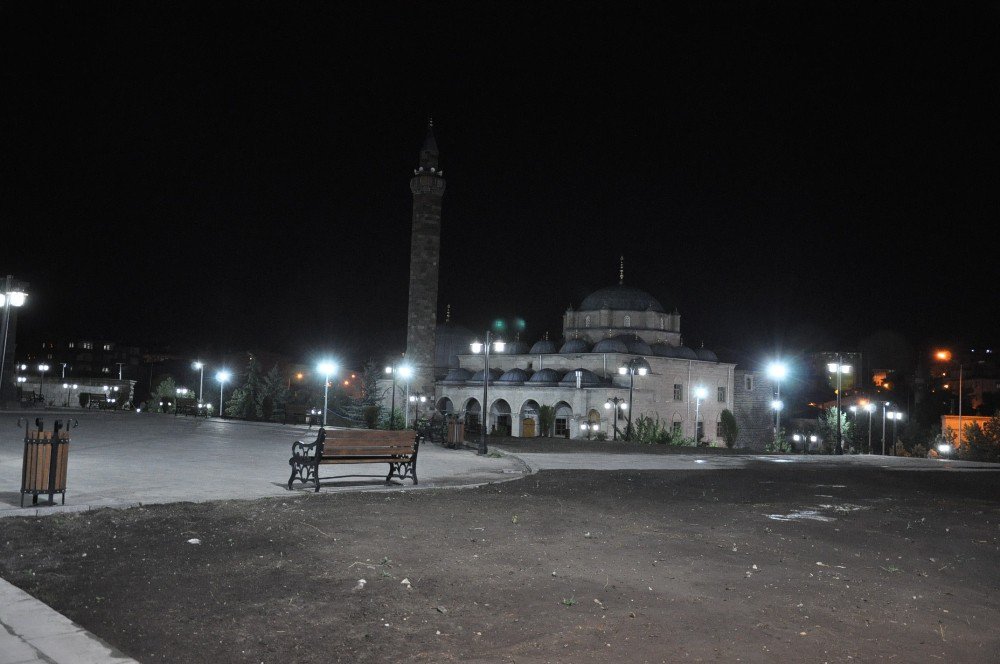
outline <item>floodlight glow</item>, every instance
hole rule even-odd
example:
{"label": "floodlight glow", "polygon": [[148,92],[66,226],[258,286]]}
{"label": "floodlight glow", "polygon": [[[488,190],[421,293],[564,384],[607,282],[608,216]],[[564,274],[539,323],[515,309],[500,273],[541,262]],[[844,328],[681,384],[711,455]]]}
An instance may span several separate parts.
{"label": "floodlight glow", "polygon": [[38,366],[38,370],[42,372],[48,371],[51,367],[47,364],[39,364]]}
{"label": "floodlight glow", "polygon": [[385,366],[385,373],[388,374],[389,374],[393,373],[393,370],[391,366],[387,366],[386,368]]}
{"label": "floodlight glow", "polygon": [[869,403],[864,406],[864,407],[866,411],[870,413],[874,412],[875,408],[875,406],[873,403]]}
{"label": "floodlight glow", "polygon": [[326,376],[329,376],[337,371],[337,365],[330,361],[326,360],[319,363],[317,367],[318,371]]}
{"label": "floodlight glow", "polygon": [[195,361],[191,366],[195,369],[201,369],[204,367],[204,363],[200,361]]}
{"label": "floodlight glow", "polygon": [[950,361],[952,358],[952,353],[948,350],[943,349],[935,352],[935,359],[942,361]]}
{"label": "floodlight glow", "polygon": [[943,443],[937,446],[938,453],[951,453],[951,447],[949,444]]}
{"label": "floodlight glow", "polygon": [[605,409],[609,409],[611,408],[611,404],[608,402],[607,401],[604,405]]}
{"label": "floodlight glow", "polygon": [[621,375],[625,375],[629,372],[628,371],[627,367],[623,366],[618,368],[618,373]]}
{"label": "floodlight glow", "polygon": [[475,341],[470,344],[471,351],[475,354],[479,354],[483,349],[483,345],[480,341]]}
{"label": "floodlight glow", "polygon": [[230,380],[231,376],[231,372],[226,370],[222,370],[216,373],[216,378],[220,383],[224,383]]}
{"label": "floodlight glow", "polygon": [[695,391],[695,396],[699,399],[703,399],[707,397],[707,389],[700,386],[695,388],[694,393]]}
{"label": "floodlight glow", "polygon": [[793,434],[793,437],[792,437],[795,442],[798,442],[802,440],[802,436],[799,434]]}
{"label": "floodlight glow", "polygon": [[412,367],[408,366],[409,365],[405,365],[398,368],[398,371],[401,377],[408,379],[412,377],[414,373]]}
{"label": "floodlight glow", "polygon": [[620,408],[624,410],[628,408],[628,404],[624,402],[623,401],[620,405]]}
{"label": "floodlight glow", "polygon": [[780,400],[775,399],[771,401],[771,408],[776,411],[778,411],[782,410],[783,406],[783,402]]}
{"label": "floodlight glow", "polygon": [[787,366],[785,363],[778,361],[773,361],[767,367],[767,376],[775,380],[782,380],[787,376],[788,370]]}
{"label": "floodlight glow", "polygon": [[501,340],[496,340],[493,344],[494,352],[503,352],[505,348],[505,342]]}
{"label": "floodlight glow", "polygon": [[645,367],[641,367],[637,370],[640,376],[645,376],[647,373],[647,368]]}
{"label": "floodlight glow", "polygon": [[814,435],[810,435],[809,440],[814,443],[817,442],[818,442],[818,436]]}

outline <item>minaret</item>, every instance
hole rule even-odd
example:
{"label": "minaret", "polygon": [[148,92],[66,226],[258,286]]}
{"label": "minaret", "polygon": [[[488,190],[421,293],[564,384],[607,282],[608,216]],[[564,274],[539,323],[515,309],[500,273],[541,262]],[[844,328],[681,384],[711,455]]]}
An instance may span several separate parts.
{"label": "minaret", "polygon": [[413,197],[407,340],[405,358],[414,371],[410,392],[422,392],[429,397],[433,396],[435,336],[438,286],[442,199],[446,183],[438,164],[439,154],[433,131],[433,121],[429,120],[426,138],[421,149],[419,165],[410,181],[410,187]]}

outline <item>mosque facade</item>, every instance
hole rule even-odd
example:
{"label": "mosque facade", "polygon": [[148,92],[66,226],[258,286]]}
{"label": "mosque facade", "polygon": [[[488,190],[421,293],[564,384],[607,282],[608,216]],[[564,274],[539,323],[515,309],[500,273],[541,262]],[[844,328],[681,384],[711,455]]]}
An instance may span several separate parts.
{"label": "mosque facade", "polygon": [[406,360],[414,370],[413,389],[429,400],[422,415],[451,415],[464,422],[469,432],[486,425],[488,430],[526,437],[540,435],[539,408],[550,405],[555,411],[554,435],[570,438],[616,437],[626,431],[628,416],[655,418],[684,437],[721,444],[721,416],[724,409],[735,413],[738,420],[746,419],[742,403],[761,403],[763,383],[738,373],[735,364],[720,361],[712,351],[684,346],[679,311],[666,309],[652,294],[625,284],[623,268],[619,268],[618,283],[593,292],[563,315],[562,341],[539,340],[531,346],[521,341],[508,342],[502,352],[491,352],[489,373],[484,372],[485,357],[470,351],[474,333],[449,321],[439,325],[436,320],[442,201],[445,185],[431,123],[410,184],[414,196]]}

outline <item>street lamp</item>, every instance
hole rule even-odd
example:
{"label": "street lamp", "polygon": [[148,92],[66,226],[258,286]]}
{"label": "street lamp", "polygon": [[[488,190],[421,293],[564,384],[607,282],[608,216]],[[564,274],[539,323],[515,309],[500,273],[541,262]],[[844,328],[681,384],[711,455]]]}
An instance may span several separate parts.
{"label": "street lamp", "polygon": [[203,386],[204,368],[205,366],[203,362],[199,361],[195,361],[192,365],[193,368],[199,370],[200,374],[198,397],[198,402],[202,401],[203,397]]}
{"label": "street lamp", "polygon": [[416,394],[409,396],[408,401],[414,405],[415,412],[414,416],[414,420],[415,424],[419,421],[419,405],[422,403],[426,403],[427,399],[426,395],[420,394]]}
{"label": "street lamp", "polygon": [[581,423],[580,427],[581,431],[585,431],[587,436],[587,440],[591,440],[591,436],[593,431],[595,431],[599,428],[599,424],[587,422]]}
{"label": "street lamp", "polygon": [[[488,411],[489,360],[491,349],[491,334],[490,330],[486,330],[485,335],[485,342],[474,341],[470,345],[472,353],[477,354],[483,351],[484,355],[483,396],[481,432],[480,440],[477,453],[484,456],[488,451],[486,442]],[[505,342],[499,338],[492,341],[492,347],[494,352],[502,353],[505,347]]]}
{"label": "street lamp", "polygon": [[67,390],[66,395],[64,406],[69,408],[69,402],[70,388],[75,389],[79,388],[77,384],[64,383],[63,388]]}
{"label": "street lamp", "polygon": [[324,406],[322,422],[322,426],[325,427],[327,423],[328,399],[328,392],[330,381],[330,376],[336,372],[338,366],[330,361],[326,360],[319,363],[318,367],[318,371],[324,375]]}
{"label": "street lamp", "polygon": [[219,383],[220,389],[220,401],[219,416],[220,418],[224,417],[224,411],[223,392],[224,384],[231,379],[231,373],[226,370],[221,370],[216,373],[216,379]]}
{"label": "street lamp", "polygon": [[780,429],[780,422],[781,406],[774,407],[774,403],[781,404],[780,386],[783,379],[787,376],[788,368],[786,363],[779,361],[774,361],[768,364],[766,371],[768,377],[774,381],[776,388],[776,399],[772,403],[772,407],[775,411],[775,438],[777,439]]}
{"label": "street lamp", "polygon": [[41,377],[40,381],[39,390],[39,397],[42,398],[43,396],[44,375],[51,367],[47,364],[43,363],[38,365],[38,369]]}
{"label": "street lamp", "polygon": [[[620,375],[629,375],[629,395],[628,404],[634,404],[634,377],[637,372],[640,376],[644,376],[650,371],[649,366],[644,358],[632,358],[626,365],[619,367],[618,371]],[[632,417],[632,413],[629,409],[627,420],[626,440],[631,442],[632,428],[631,423]]]}
{"label": "street lamp", "polygon": [[385,373],[391,375],[392,379],[391,412],[390,410],[389,425],[389,429],[394,430],[395,401],[396,385],[396,378],[395,363],[391,366],[385,366]]}
{"label": "street lamp", "polygon": [[409,400],[409,389],[410,379],[414,376],[414,371],[412,367],[408,365],[405,365],[398,367],[397,371],[405,383],[404,406],[404,429],[408,427],[408,408],[407,404]]}
{"label": "street lamp", "polygon": [[837,362],[833,363],[828,363],[827,367],[830,373],[836,373],[837,377],[837,387],[836,391],[837,397],[837,445],[835,453],[839,455],[843,455],[842,434],[842,427],[841,423],[842,413],[841,403],[842,391],[842,375],[850,373],[852,369],[851,365],[841,363],[841,354],[837,353]]}
{"label": "street lamp", "polygon": [[625,399],[617,396],[609,397],[604,406],[606,410],[614,407],[613,431],[613,440],[617,440],[619,412],[622,410],[627,410],[628,404]]}
{"label": "street lamp", "polygon": [[875,406],[872,402],[868,402],[863,405],[864,410],[866,410],[868,414],[868,421],[869,425],[868,430],[868,437],[867,452],[871,454],[872,447],[871,443],[872,429],[872,414],[875,410]]}
{"label": "street lamp", "polygon": [[[958,430],[957,435],[956,450],[961,447],[963,430],[962,424],[963,380],[963,374],[964,366],[962,362],[958,360],[959,374],[958,399]],[[952,362],[953,355],[951,351],[947,350],[939,350],[935,352],[935,359],[944,362]]]}
{"label": "street lamp", "polygon": [[699,386],[694,389],[694,394],[696,398],[695,431],[695,441],[697,445],[700,441],[699,426],[699,412],[701,400],[707,397],[707,390],[704,386]]}
{"label": "street lamp", "polygon": [[898,411],[889,411],[886,415],[889,419],[893,421],[893,456],[895,456],[898,443],[897,426],[898,421],[903,418],[903,413]]}
{"label": "street lamp", "polygon": [[181,397],[186,397],[189,391],[188,388],[183,387],[179,387],[175,390],[176,392],[175,405],[175,416],[177,416],[179,412],[179,401]]}
{"label": "street lamp", "polygon": [[27,294],[22,290],[23,286],[15,285],[12,275],[6,275],[3,291],[0,294],[0,304],[3,308],[2,335],[2,351],[0,351],[0,402],[3,402],[5,385],[4,376],[7,344],[10,323],[11,307],[18,308],[26,303]]}

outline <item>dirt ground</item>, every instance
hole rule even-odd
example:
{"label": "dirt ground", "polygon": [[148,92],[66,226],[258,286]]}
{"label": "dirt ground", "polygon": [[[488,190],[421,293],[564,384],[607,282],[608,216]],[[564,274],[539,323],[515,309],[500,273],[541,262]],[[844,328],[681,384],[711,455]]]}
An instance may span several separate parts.
{"label": "dirt ground", "polygon": [[739,471],[545,472],[512,482],[465,490],[412,490],[387,493],[296,493],[286,499],[169,505],[0,521],[0,574],[142,662],[565,662],[788,661],[997,662],[1000,658],[998,611],[1000,502],[996,472],[905,472],[807,467],[761,462]]}

